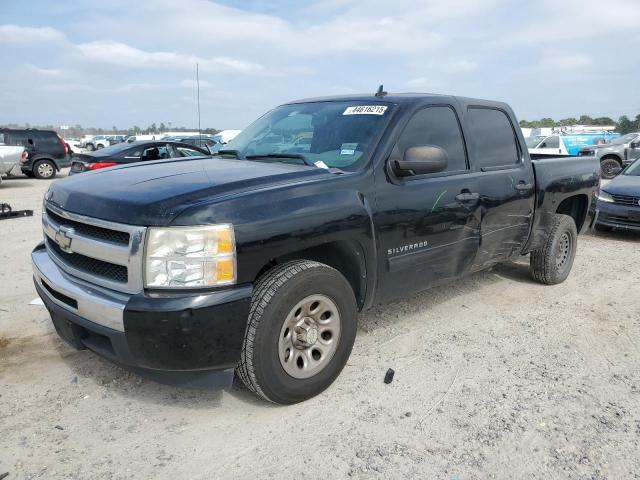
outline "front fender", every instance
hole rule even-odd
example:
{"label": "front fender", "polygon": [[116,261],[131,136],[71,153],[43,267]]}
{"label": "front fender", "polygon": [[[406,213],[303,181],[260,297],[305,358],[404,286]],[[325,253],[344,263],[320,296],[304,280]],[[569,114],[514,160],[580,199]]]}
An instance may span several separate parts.
{"label": "front fender", "polygon": [[318,185],[308,185],[253,192],[231,198],[205,206],[192,207],[183,212],[173,221],[172,225],[200,225],[220,223],[233,223],[236,238],[237,252],[238,283],[252,283],[264,268],[277,258],[291,256],[296,252],[336,242],[346,245],[359,258],[358,262],[361,267],[360,276],[366,284],[367,305],[375,288],[376,274],[376,251],[371,208],[365,195],[347,185],[343,188],[322,189],[323,181]]}

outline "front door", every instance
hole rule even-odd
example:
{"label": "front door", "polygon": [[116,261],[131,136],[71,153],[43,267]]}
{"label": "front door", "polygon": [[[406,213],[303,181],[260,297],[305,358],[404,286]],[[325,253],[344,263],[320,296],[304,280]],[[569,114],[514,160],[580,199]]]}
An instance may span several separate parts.
{"label": "front door", "polygon": [[426,288],[441,281],[464,274],[469,269],[477,251],[479,240],[479,228],[477,174],[470,172],[465,145],[456,111],[449,105],[432,105],[417,111],[408,122],[394,147],[389,160],[402,159],[406,148],[422,145],[434,145],[442,148],[447,152],[448,164],[446,171],[433,174],[397,178],[385,164],[385,171],[375,177],[377,213],[374,218],[376,229],[380,262],[378,271],[380,299],[388,299]]}
{"label": "front door", "polygon": [[471,152],[474,164],[481,171],[477,181],[480,195],[481,236],[478,254],[473,269],[479,269],[519,254],[528,237],[533,214],[535,193],[535,180],[532,166],[518,139],[515,127],[505,112],[499,109],[480,107],[468,107],[467,120],[471,134]]}

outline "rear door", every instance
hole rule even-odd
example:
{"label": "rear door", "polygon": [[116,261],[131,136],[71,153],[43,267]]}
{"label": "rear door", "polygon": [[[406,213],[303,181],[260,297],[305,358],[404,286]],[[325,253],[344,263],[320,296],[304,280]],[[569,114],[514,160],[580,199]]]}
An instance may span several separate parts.
{"label": "rear door", "polygon": [[528,237],[533,214],[535,193],[535,178],[529,158],[524,152],[524,143],[511,115],[505,109],[470,105],[466,113],[473,163],[479,171],[478,184],[480,196],[480,246],[472,269],[479,269],[519,254]]}
{"label": "rear door", "polygon": [[[470,171],[464,139],[457,112],[453,106],[448,104],[426,106],[414,112],[398,138],[388,160],[375,175],[375,184],[377,213],[374,218],[379,247],[379,291],[383,298],[392,298],[429,287],[444,280],[464,274],[469,269],[477,251],[479,240],[479,217],[477,213],[478,203],[476,175]],[[434,145],[444,149],[449,157],[446,171],[432,174],[398,178],[388,167],[389,161],[402,158],[407,148],[421,145]]]}

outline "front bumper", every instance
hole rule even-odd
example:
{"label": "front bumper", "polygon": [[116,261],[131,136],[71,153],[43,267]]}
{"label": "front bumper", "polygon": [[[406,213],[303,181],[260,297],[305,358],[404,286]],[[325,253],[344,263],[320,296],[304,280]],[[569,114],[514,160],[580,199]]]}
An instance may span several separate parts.
{"label": "front bumper", "polygon": [[32,253],[32,258],[35,287],[48,310],[58,334],[76,349],[89,349],[112,361],[160,381],[196,386],[229,386],[233,378],[233,370],[239,361],[248,316],[252,286],[243,286],[206,293],[158,292],[146,292],[130,295],[95,286],[71,276],[60,269],[50,258],[42,243]]}
{"label": "front bumper", "polygon": [[622,205],[598,200],[596,207],[596,216],[595,223],[606,226],[622,229],[636,231],[640,231],[640,206],[636,207],[629,205]]}

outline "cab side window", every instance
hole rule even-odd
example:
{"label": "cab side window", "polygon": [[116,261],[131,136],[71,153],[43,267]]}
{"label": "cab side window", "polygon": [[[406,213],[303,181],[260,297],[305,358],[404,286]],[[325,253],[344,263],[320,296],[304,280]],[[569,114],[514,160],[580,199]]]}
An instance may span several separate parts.
{"label": "cab side window", "polygon": [[514,130],[510,120],[504,112],[498,109],[482,107],[469,107],[468,114],[471,134],[475,144],[477,161],[482,169],[503,167],[508,168],[520,163],[520,157]]}
{"label": "cab side window", "polygon": [[448,158],[447,172],[463,171],[468,169],[464,142],[457,116],[453,108],[446,106],[431,106],[420,110],[413,115],[400,136],[391,154],[392,158],[402,159],[407,148],[415,146],[433,145],[441,148],[446,151]]}
{"label": "cab side window", "polygon": [[550,136],[546,138],[543,142],[541,146],[541,148],[551,148],[556,149],[560,147],[559,142],[559,136],[555,135],[554,136]]}

